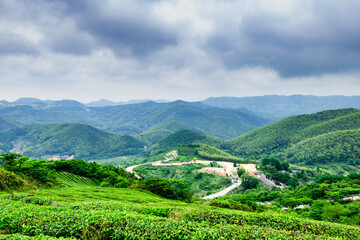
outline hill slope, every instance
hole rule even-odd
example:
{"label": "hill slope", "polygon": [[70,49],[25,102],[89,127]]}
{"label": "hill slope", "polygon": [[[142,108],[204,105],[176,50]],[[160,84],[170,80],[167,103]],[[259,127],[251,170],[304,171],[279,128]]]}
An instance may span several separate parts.
{"label": "hill slope", "polygon": [[203,143],[208,144],[214,146],[220,145],[220,141],[214,138],[201,134],[200,133],[188,130],[180,130],[170,135],[163,140],[158,144],[158,148],[163,150],[167,150],[168,149],[173,148],[181,144]]}
{"label": "hill slope", "polygon": [[189,130],[200,133],[205,134],[207,133],[204,130],[193,128],[180,122],[173,120],[174,121],[170,121],[163,124],[157,125],[146,131],[140,134],[138,137],[140,137],[140,140],[149,145],[153,145],[160,142],[169,136],[177,131],[184,130]]}
{"label": "hill slope", "polygon": [[103,157],[110,156],[117,156],[136,153],[144,146],[143,143],[131,136],[123,136],[106,132],[84,124],[57,123],[55,124],[36,124],[13,129],[0,133],[0,149],[5,152],[12,150],[16,152],[21,152],[32,157],[39,157],[55,155],[74,155],[79,158],[95,158],[100,155]]}
{"label": "hill slope", "polygon": [[326,164],[342,162],[350,164],[359,165],[360,163],[360,128],[355,130],[351,130],[337,131],[324,134],[301,141],[293,145],[281,153],[279,157],[295,163],[310,165],[314,163]]}
{"label": "hill slope", "polygon": [[[238,110],[223,109],[209,106],[199,103],[191,103],[180,101],[169,103],[161,103],[149,102],[145,103],[113,107],[95,108],[89,114],[96,115],[98,120],[105,124],[112,120],[112,124],[121,125],[127,124],[138,128],[145,132],[151,128],[164,129],[159,126],[169,122],[176,122],[186,128],[203,130],[207,134],[222,138],[232,138],[240,135],[248,131],[257,127],[264,126],[272,121],[248,114]],[[113,128],[109,126],[109,131]]]}
{"label": "hill slope", "polygon": [[212,106],[234,108],[246,108],[252,111],[257,112],[264,113],[279,119],[294,115],[314,113],[325,110],[347,108],[360,108],[360,96],[354,96],[350,97],[346,96],[321,96],[299,95],[286,96],[272,95],[266,96],[244,97],[243,98],[231,97],[223,97],[209,98],[202,101],[204,103]]}
{"label": "hill slope", "polygon": [[90,187],[77,187],[55,188],[30,191],[21,195],[6,195],[0,192],[4,196],[0,200],[0,216],[3,220],[0,226],[0,239],[36,239],[50,237],[64,237],[82,239],[233,239],[356,239],[360,233],[359,227],[305,219],[291,216],[285,216],[277,214],[246,212],[237,210],[223,209],[196,203],[189,204],[184,202],[168,200],[147,192],[135,189]]}
{"label": "hill slope", "polygon": [[17,119],[21,120],[20,125],[26,125],[36,123],[52,123],[56,122],[79,123],[87,124],[103,130],[122,134],[137,135],[152,129],[163,130],[169,127],[166,123],[173,122],[177,122],[178,126],[182,126],[181,129],[198,129],[203,132],[210,135],[222,138],[233,138],[255,128],[268,124],[272,121],[238,110],[232,109],[223,109],[205,105],[201,103],[191,103],[179,101],[168,103],[160,103],[150,102],[135,104],[109,107],[87,108],[82,105],[72,101],[59,101],[45,107],[24,105],[14,106],[4,106],[0,107],[0,115],[12,119]]}
{"label": "hill slope", "polygon": [[[227,142],[226,146],[237,154],[243,157],[277,157],[290,162],[299,163],[313,164],[336,162],[345,162],[350,159],[356,158],[359,159],[359,148],[360,110],[352,109],[343,109],[339,110],[331,110],[309,115],[303,115],[291,117],[282,120],[264,127],[254,130]],[[328,159],[325,162],[324,158]]]}

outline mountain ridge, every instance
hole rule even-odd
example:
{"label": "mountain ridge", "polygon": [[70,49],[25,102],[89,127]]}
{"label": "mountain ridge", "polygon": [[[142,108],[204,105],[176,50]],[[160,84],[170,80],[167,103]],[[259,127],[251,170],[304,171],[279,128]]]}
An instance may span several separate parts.
{"label": "mountain ridge", "polygon": [[268,114],[271,117],[280,119],[286,117],[293,115],[308,114],[318,112],[325,110],[331,110],[346,108],[360,108],[360,96],[347,96],[339,95],[325,96],[303,95],[292,95],[288,96],[282,95],[263,95],[265,96],[243,97],[211,97],[201,101],[205,104],[218,107],[237,108],[244,107],[256,113]]}
{"label": "mountain ridge", "polygon": [[12,151],[17,152],[34,157],[38,157],[58,155],[73,155],[78,158],[83,158],[90,159],[100,157],[129,155],[139,153],[145,145],[140,141],[131,136],[114,134],[106,132],[88,125],[76,123],[52,123],[50,124],[37,124],[29,125],[8,130],[0,133],[0,149],[4,152],[8,152]]}

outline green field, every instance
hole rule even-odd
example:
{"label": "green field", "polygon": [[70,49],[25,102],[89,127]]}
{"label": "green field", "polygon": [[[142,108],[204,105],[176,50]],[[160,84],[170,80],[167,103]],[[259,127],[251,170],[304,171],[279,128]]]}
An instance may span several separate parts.
{"label": "green field", "polygon": [[81,185],[83,186],[63,187],[30,191],[25,193],[10,195],[4,192],[0,193],[0,239],[19,239],[25,236],[35,236],[52,237],[57,238],[106,239],[358,239],[360,229],[356,227],[297,218],[266,213],[253,213],[216,208],[199,203],[187,203],[162,198],[148,192],[136,189],[125,189],[105,188]]}
{"label": "green field", "polygon": [[[357,239],[360,233],[358,225],[358,202],[342,205],[316,201],[330,196],[337,199],[359,192],[360,175],[352,174],[347,177],[331,175],[323,175],[319,181],[310,186],[301,186],[283,191],[264,189],[259,192],[245,192],[237,197],[208,201],[193,196],[188,183],[176,179],[169,180],[153,177],[138,179],[123,169],[79,160],[67,160],[53,161],[31,160],[18,154],[3,154],[0,158],[2,164],[0,170],[0,239],[41,239],[60,238],[93,239]],[[292,212],[286,213],[275,207],[263,208],[258,205],[258,201],[274,200],[275,204],[294,205],[309,196],[313,198],[313,205],[308,217],[306,212],[297,216]],[[196,179],[196,183],[212,184],[211,181],[203,181]],[[330,214],[332,210],[336,211],[341,210],[337,216]],[[311,220],[307,218],[322,219],[330,222]],[[278,197],[287,198],[286,202],[277,200]],[[195,170],[194,166],[189,166],[188,172]],[[282,169],[288,165],[279,163]],[[272,164],[278,165],[276,161],[268,161]],[[353,225],[333,223],[334,221]],[[343,221],[347,217],[351,222]],[[179,178],[186,170],[179,173]]]}

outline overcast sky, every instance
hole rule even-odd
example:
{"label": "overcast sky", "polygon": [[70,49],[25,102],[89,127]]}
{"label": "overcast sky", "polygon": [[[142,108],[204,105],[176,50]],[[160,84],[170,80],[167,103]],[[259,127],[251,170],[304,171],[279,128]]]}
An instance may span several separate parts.
{"label": "overcast sky", "polygon": [[360,95],[360,0],[293,0],[205,0],[164,1],[148,0],[68,0],[63,1],[49,0],[0,0],[0,99],[14,100],[20,97],[36,97],[42,99],[73,99],[85,102],[104,98],[116,101],[139,99],[199,100],[212,96],[250,96],[276,94],[288,95],[295,94],[330,95]]}

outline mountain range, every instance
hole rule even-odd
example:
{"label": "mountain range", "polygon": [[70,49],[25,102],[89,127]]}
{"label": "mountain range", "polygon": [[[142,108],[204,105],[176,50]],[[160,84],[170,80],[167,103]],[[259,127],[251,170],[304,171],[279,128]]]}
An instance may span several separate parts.
{"label": "mountain range", "polygon": [[360,96],[323,96],[301,95],[284,96],[278,95],[265,95],[267,96],[244,97],[240,98],[234,97],[221,97],[209,98],[202,101],[202,103],[223,108],[232,108],[236,109],[241,108],[246,108],[252,111],[274,119],[281,119],[289,116],[314,113],[326,110],[331,110],[346,108],[360,108]]}
{"label": "mountain range", "polygon": [[248,111],[245,112],[237,109],[224,109],[203,104],[198,102],[190,103],[191,102],[178,101],[167,103],[148,102],[136,104],[123,105],[108,107],[97,107],[89,108],[77,102],[68,100],[64,100],[51,103],[52,104],[45,106],[33,103],[29,105],[0,106],[0,122],[1,130],[5,130],[15,126],[8,124],[12,123],[16,126],[23,126],[36,123],[81,123],[93,126],[114,133],[133,135],[143,134],[147,135],[152,134],[164,134],[164,131],[168,133],[165,137],[175,131],[181,129],[189,129],[196,130],[209,135],[221,138],[227,139],[235,137],[255,128],[271,123],[272,120],[262,118]]}
{"label": "mountain range", "polygon": [[[252,159],[270,157],[300,165],[326,166],[340,173],[354,171],[360,169],[360,110],[353,108],[323,111],[311,114],[302,114],[283,118],[291,112],[310,112],[318,109],[349,105],[358,106],[358,97],[345,97],[341,96],[323,97],[303,96],[265,96],[246,99],[248,104],[238,105],[229,104],[235,99],[228,98],[208,99],[204,101],[220,102],[224,107],[209,106],[201,102],[190,102],[180,101],[161,103],[151,101],[134,104],[100,107],[90,107],[73,100],[52,101],[29,98],[23,98],[13,102],[0,101],[0,152],[14,151],[35,157],[58,155],[72,155],[86,159],[92,159],[137,154],[151,154],[175,147],[179,144],[204,143],[221,149],[238,157]],[[277,112],[278,121],[267,117]],[[273,112],[269,112],[270,106],[274,106]],[[224,99],[230,101],[225,105]],[[278,99],[277,105],[273,100]]]}
{"label": "mountain range", "polygon": [[33,157],[42,157],[58,155],[74,155],[75,158],[95,159],[99,157],[104,158],[115,156],[130,155],[140,153],[145,146],[142,142],[131,136],[121,135],[109,133],[87,125],[76,123],[54,123],[50,124],[33,124],[8,130],[0,133],[0,151],[4,153],[9,152],[16,152]]}

